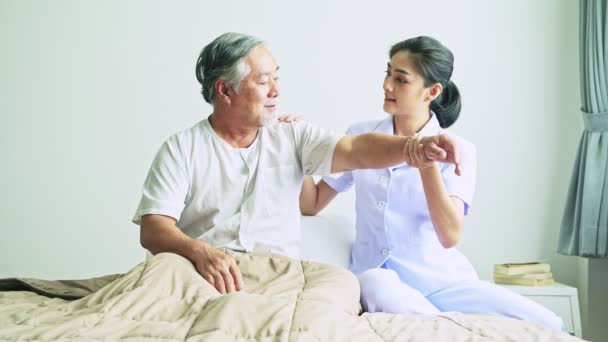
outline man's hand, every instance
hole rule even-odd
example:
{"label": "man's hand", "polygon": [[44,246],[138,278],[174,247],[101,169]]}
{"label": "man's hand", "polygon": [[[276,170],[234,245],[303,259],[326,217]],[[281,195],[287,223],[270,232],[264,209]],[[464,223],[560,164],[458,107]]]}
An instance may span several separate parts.
{"label": "man's hand", "polygon": [[192,260],[199,274],[222,294],[243,290],[242,275],[233,257],[225,253],[221,250],[204,242]]}
{"label": "man's hand", "polygon": [[404,149],[404,156],[406,163],[410,166],[418,168],[426,168],[430,166],[435,162],[452,163],[456,165],[455,173],[460,176],[461,174],[462,166],[460,163],[460,151],[455,140],[446,134],[419,138],[420,137],[411,137],[406,143]]}
{"label": "man's hand", "polygon": [[140,231],[140,244],[154,254],[165,252],[175,253],[184,257],[191,261],[199,274],[222,294],[242,290],[244,285],[240,271],[234,259],[229,255],[205,242],[191,238],[184,234],[176,225],[177,220],[172,217],[155,214],[150,214],[141,216]]}

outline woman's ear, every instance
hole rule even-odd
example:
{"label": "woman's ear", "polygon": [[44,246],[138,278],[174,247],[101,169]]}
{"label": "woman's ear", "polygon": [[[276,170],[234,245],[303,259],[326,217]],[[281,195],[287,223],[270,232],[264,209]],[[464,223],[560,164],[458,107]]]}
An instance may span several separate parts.
{"label": "woman's ear", "polygon": [[429,87],[428,98],[429,102],[431,102],[437,98],[441,93],[443,89],[443,86],[439,83],[435,83]]}
{"label": "woman's ear", "polygon": [[227,81],[222,80],[218,80],[217,82],[216,80],[215,86],[216,100],[223,103],[230,104],[230,97],[232,89],[231,85],[226,82]]}

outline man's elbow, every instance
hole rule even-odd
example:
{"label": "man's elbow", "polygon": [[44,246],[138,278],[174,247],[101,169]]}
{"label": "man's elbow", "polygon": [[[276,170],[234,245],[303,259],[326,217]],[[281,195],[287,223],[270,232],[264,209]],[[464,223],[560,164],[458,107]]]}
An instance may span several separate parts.
{"label": "man's elbow", "polygon": [[144,232],[144,227],[140,225],[140,245],[145,249],[150,249],[150,241],[148,236]]}
{"label": "man's elbow", "polygon": [[358,167],[361,162],[358,158],[357,154],[353,150],[353,142],[356,136],[343,136],[338,142],[334,150],[334,153],[332,158],[331,173],[336,173],[350,171],[356,169],[362,168],[363,167]]}
{"label": "man's elbow", "polygon": [[140,245],[145,249],[152,251],[153,245],[153,238],[154,236],[153,231],[153,227],[152,222],[150,222],[151,218],[146,216],[141,218],[140,227]]}

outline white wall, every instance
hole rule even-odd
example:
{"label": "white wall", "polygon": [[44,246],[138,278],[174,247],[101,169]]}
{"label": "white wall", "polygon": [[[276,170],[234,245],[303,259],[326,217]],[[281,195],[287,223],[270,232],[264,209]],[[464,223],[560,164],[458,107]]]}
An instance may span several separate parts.
{"label": "white wall", "polygon": [[[19,276],[54,278],[84,277],[126,271],[142,259],[137,227],[130,223],[150,161],[164,139],[178,130],[188,127],[209,114],[212,109],[202,101],[194,73],[195,60],[202,47],[224,31],[236,31],[256,35],[268,41],[281,66],[282,112],[302,114],[306,119],[341,132],[351,123],[382,115],[382,81],[389,45],[400,40],[422,34],[436,37],[453,51],[456,58],[453,79],[463,93],[463,114],[453,130],[474,142],[478,149],[478,187],[472,215],[468,219],[461,250],[469,257],[483,278],[489,279],[492,263],[545,258],[552,261],[557,279],[575,285],[579,282],[579,259],[556,256],[555,250],[565,196],[580,131],[578,71],[578,4],[573,1],[442,1],[427,3],[412,1],[356,2],[346,1],[169,2],[153,1],[66,1],[43,2],[4,0],[0,4],[0,47],[3,56],[0,65],[0,110],[2,118],[0,190],[0,277]],[[339,212],[352,212],[352,193],[328,210]]]}

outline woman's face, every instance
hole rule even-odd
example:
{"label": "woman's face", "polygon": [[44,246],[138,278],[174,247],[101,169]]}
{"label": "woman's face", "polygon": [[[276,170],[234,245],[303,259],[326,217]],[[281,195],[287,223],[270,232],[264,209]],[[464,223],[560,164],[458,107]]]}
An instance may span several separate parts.
{"label": "woman's face", "polygon": [[383,86],[385,95],[384,104],[384,111],[394,115],[414,115],[422,112],[425,108],[429,106],[429,88],[424,88],[424,80],[412,62],[412,57],[408,51],[401,51],[392,56],[387,66],[386,75]]}

